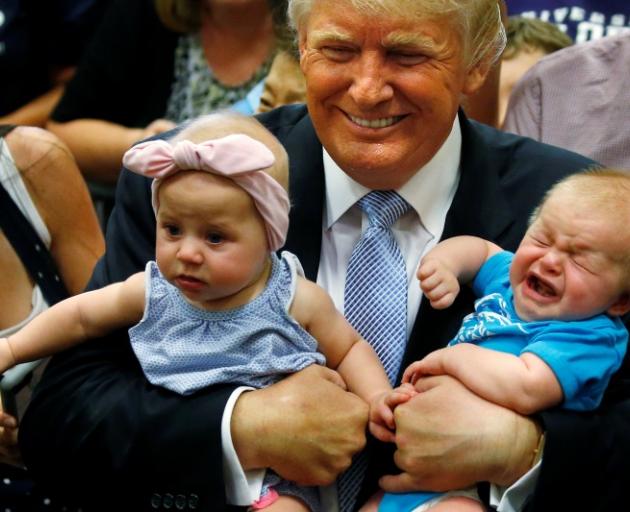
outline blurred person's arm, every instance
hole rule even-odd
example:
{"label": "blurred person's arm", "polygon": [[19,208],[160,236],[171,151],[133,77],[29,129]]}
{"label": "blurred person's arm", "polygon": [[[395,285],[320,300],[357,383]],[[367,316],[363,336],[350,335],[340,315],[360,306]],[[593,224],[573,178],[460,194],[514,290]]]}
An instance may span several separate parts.
{"label": "blurred person's arm", "polygon": [[46,124],[52,111],[64,92],[64,85],[59,85],[12,112],[0,117],[0,124],[30,125],[31,126],[44,127]]}
{"label": "blurred person's arm", "polygon": [[[50,251],[68,291],[72,294],[80,293],[85,286],[96,262],[104,250],[104,241],[92,202],[85,183],[68,148],[54,135],[37,127],[19,126],[4,137],[27,189],[51,236]],[[21,466],[21,456],[17,444],[17,421],[11,416],[0,411],[0,461]]]}
{"label": "blurred person's arm", "polygon": [[41,127],[45,127],[49,119],[52,112],[62,96],[64,92],[66,83],[73,77],[75,70],[75,66],[64,66],[52,72],[51,77],[53,86],[50,90],[10,113],[0,117],[0,124],[9,124]]}
{"label": "blurred person's arm", "polygon": [[47,128],[65,141],[76,159],[78,166],[86,177],[102,183],[115,184],[121,166],[123,153],[136,142],[140,140],[174,128],[175,124],[167,120],[159,119],[151,123],[145,128],[131,128],[115,123],[104,120],[94,119],[79,119],[63,123],[49,121]]}
{"label": "blurred person's arm", "polygon": [[165,113],[173,79],[174,53],[179,34],[166,29],[159,20],[152,0],[129,2],[125,0],[110,0],[104,16],[85,49],[74,76],[69,82],[46,127],[62,139],[72,152],[82,173],[91,180],[111,184],[115,183],[121,167],[122,154],[136,141],[171,128],[174,124],[159,120]]}

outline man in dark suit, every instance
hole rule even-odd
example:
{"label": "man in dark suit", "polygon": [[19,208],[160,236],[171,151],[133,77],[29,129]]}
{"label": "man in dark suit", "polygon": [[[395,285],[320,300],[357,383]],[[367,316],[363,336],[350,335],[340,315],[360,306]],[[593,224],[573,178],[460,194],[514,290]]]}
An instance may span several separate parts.
{"label": "man in dark suit", "polygon": [[[261,116],[261,121],[281,140],[290,155],[292,212],[286,248],[299,255],[308,277],[324,284],[339,307],[344,308],[343,289],[350,252],[368,223],[356,201],[372,190],[396,190],[412,207],[391,226],[408,271],[408,339],[401,367],[446,343],[456,331],[463,316],[472,309],[472,293],[462,293],[450,309],[437,311],[421,300],[414,270],[422,254],[440,239],[458,234],[478,235],[514,250],[525,230],[529,214],[552,183],[593,163],[583,157],[467,121],[459,109],[460,95],[473,93],[480,87],[502,39],[496,0],[474,0],[449,11],[451,4],[401,0],[358,7],[349,0],[314,0],[289,7],[300,38],[301,64],[307,78],[308,106],[285,107]],[[312,366],[268,388],[239,394],[235,386],[214,387],[185,398],[147,383],[122,331],[101,341],[87,344],[54,358],[22,423],[21,443],[24,459],[36,477],[56,489],[81,495],[88,508],[225,510],[227,494],[232,504],[246,505],[251,498],[243,469],[271,467],[282,476],[306,484],[327,484],[350,465],[351,457],[364,446],[368,406],[344,390],[335,371]],[[579,416],[566,411],[551,411],[530,419],[478,398],[451,378],[440,376],[419,381],[420,394],[396,409],[396,462],[401,474],[384,478],[382,485],[393,492],[419,488],[440,490],[485,482],[492,482],[491,499],[503,510],[525,506],[524,497],[533,496],[533,510],[572,509],[607,510],[622,504],[618,473],[628,475],[626,457],[608,452],[611,438],[629,444],[622,434],[628,416],[627,393],[617,384],[600,412]],[[99,287],[140,270],[153,255],[155,227],[148,180],[124,171],[119,182],[115,207],[107,232],[107,252],[96,268],[91,287]],[[363,495],[374,489],[374,475],[385,473],[388,463],[383,457],[374,457]],[[576,481],[582,493],[575,497]],[[542,466],[534,459],[542,453]]]}

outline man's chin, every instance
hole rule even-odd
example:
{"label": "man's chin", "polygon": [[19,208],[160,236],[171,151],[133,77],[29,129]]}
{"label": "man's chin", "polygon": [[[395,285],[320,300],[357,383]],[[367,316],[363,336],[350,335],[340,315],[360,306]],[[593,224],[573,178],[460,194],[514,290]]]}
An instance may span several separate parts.
{"label": "man's chin", "polygon": [[406,171],[401,159],[393,156],[390,158],[383,158],[383,154],[370,154],[366,151],[358,151],[350,153],[345,152],[337,158],[331,154],[334,160],[344,172],[354,180],[366,187],[372,189],[398,189],[407,182],[417,169]]}

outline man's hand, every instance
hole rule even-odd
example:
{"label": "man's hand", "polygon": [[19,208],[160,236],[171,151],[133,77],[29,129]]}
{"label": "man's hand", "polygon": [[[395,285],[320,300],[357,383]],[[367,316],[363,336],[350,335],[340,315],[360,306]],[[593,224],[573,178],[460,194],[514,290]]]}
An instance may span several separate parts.
{"label": "man's hand", "polygon": [[374,437],[383,442],[395,442],[395,437],[394,432],[395,428],[394,411],[397,406],[407,401],[417,393],[411,384],[403,384],[397,388],[380,394],[370,402],[369,427],[370,431]]}
{"label": "man's hand", "polygon": [[365,433],[368,417],[368,405],[357,396],[345,391],[345,385],[339,374],[325,367],[313,365],[267,388],[245,393],[238,399],[232,415],[231,428],[233,442],[240,461],[245,469],[269,467],[285,478],[303,485],[325,485],[334,481],[338,474],[349,467],[353,455],[364,447],[366,440]]}
{"label": "man's hand", "polygon": [[0,407],[0,463],[10,464],[11,465],[22,466],[22,462],[17,440],[17,423],[14,417],[2,411]]}
{"label": "man's hand", "polygon": [[421,377],[415,384],[418,394],[405,403],[398,406],[395,411],[397,449],[394,460],[403,473],[381,477],[380,484],[388,492],[405,492],[419,489],[437,491],[467,487],[479,481],[487,481],[500,485],[511,485],[530,469],[540,436],[540,427],[531,419],[482,399],[471,392],[456,380],[448,376]]}

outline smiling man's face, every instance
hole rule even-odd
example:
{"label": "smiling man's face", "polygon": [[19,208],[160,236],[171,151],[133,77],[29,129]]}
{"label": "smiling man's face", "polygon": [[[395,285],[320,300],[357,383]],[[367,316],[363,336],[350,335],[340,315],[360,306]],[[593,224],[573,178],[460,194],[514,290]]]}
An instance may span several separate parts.
{"label": "smiling man's face", "polygon": [[379,189],[398,188],[433,157],[450,133],[462,95],[472,93],[484,81],[475,70],[467,72],[460,34],[448,22],[429,19],[414,20],[385,14],[361,13],[347,0],[315,0],[313,8],[304,27],[300,31],[301,66],[307,80],[307,104],[317,133],[323,145],[340,167],[355,180],[370,188]]}

